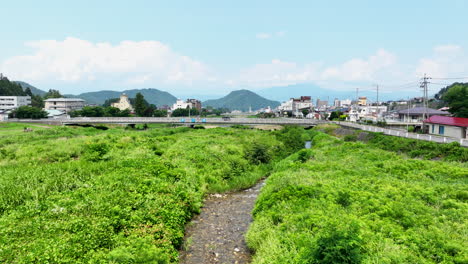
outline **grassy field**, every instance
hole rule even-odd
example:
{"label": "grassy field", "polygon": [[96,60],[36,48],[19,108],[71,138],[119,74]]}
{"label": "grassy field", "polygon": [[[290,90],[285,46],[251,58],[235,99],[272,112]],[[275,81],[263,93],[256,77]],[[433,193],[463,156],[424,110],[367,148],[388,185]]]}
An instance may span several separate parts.
{"label": "grassy field", "polygon": [[250,186],[267,173],[270,161],[278,158],[285,149],[284,144],[271,132],[222,128],[205,130],[201,129],[155,127],[146,131],[135,131],[113,128],[106,131],[93,128],[59,127],[39,127],[32,132],[22,133],[24,125],[12,124],[2,124],[0,128],[0,263],[165,263],[177,261],[177,250],[181,245],[186,223],[200,210],[203,196],[209,192],[219,192],[244,188]]}
{"label": "grassy field", "polygon": [[466,163],[420,160],[379,149],[371,144],[356,142],[345,142],[320,132],[313,140],[313,149],[303,150],[278,163],[262,190],[253,212],[254,222],[247,235],[248,244],[255,252],[253,263],[431,263],[468,263],[468,227],[467,223],[468,209],[468,167]]}

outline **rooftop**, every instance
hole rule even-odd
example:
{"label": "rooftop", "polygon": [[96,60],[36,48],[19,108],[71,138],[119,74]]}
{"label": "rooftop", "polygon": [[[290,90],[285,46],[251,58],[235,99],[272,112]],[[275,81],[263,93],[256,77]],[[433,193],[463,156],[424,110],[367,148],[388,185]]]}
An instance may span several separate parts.
{"label": "rooftop", "polygon": [[440,124],[447,125],[463,127],[468,127],[468,118],[455,117],[441,116],[435,115],[423,121],[426,123]]}
{"label": "rooftop", "polygon": [[85,100],[78,98],[50,98],[43,101],[48,102],[74,102],[78,101],[85,102]]}
{"label": "rooftop", "polygon": [[420,115],[426,114],[431,115],[450,115],[450,113],[448,112],[438,110],[424,107],[413,107],[415,108],[406,109],[398,111],[398,114]]}

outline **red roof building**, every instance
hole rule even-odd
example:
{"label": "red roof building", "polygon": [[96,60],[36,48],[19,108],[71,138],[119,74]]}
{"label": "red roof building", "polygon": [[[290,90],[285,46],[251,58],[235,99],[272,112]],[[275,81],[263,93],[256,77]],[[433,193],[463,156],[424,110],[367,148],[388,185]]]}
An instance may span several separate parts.
{"label": "red roof building", "polygon": [[468,118],[452,117],[435,115],[425,120],[424,119],[424,123],[429,125],[429,134],[436,134],[441,135],[458,138],[468,138]]}
{"label": "red roof building", "polygon": [[464,127],[468,127],[468,118],[452,117],[445,116],[441,116],[435,115],[437,116],[432,116],[424,121],[424,123],[428,123],[439,124],[455,126]]}

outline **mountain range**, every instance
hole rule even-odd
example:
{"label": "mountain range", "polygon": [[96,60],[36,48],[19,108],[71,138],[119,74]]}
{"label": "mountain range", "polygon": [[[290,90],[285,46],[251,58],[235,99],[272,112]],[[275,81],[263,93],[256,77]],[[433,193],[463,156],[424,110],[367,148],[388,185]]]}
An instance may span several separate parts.
{"label": "mountain range", "polygon": [[108,99],[115,98],[119,98],[122,93],[127,94],[130,98],[134,98],[139,91],[149,103],[157,106],[170,105],[174,104],[178,98],[167,92],[152,88],[146,88],[144,89],[134,89],[122,91],[113,91],[107,90],[94,92],[90,92],[84,93],[77,95],[64,95],[67,97],[84,99],[88,104],[93,104],[102,105]]}
{"label": "mountain range", "polygon": [[33,86],[28,83],[20,81],[13,81],[16,83],[20,85],[23,89],[24,90],[28,88],[30,88],[32,93],[35,95],[39,95],[42,96],[46,94],[46,92],[37,88]]}

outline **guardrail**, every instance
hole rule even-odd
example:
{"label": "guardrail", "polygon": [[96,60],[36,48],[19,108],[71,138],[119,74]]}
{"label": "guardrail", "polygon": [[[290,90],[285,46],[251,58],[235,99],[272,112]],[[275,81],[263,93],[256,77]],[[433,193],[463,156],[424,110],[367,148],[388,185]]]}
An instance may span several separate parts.
{"label": "guardrail", "polygon": [[172,117],[168,118],[148,117],[79,117],[75,118],[40,119],[9,119],[10,122],[40,123],[57,124],[133,124],[153,123],[172,124],[247,124],[253,125],[257,124],[286,125],[314,125],[325,122],[327,121],[322,121],[310,119],[273,118],[230,118],[226,119],[220,118],[194,118],[182,117],[178,118]]}
{"label": "guardrail", "polygon": [[333,123],[344,126],[355,128],[366,131],[375,132],[380,132],[384,134],[393,136],[402,137],[420,140],[430,141],[438,143],[446,143],[457,142],[464,147],[468,147],[468,139],[460,139],[442,136],[433,135],[429,134],[422,134],[412,133],[404,131],[384,128],[372,126],[356,124],[354,123],[337,121]]}

